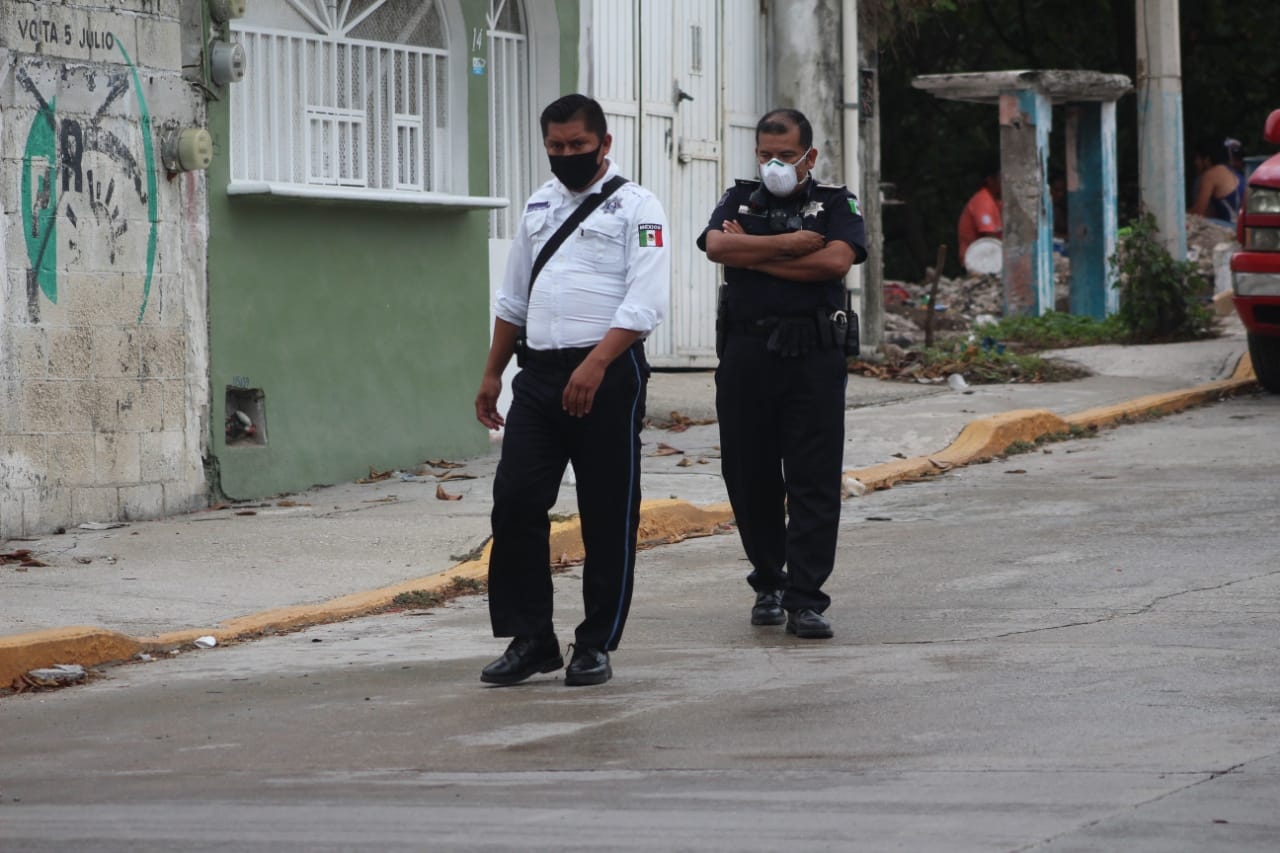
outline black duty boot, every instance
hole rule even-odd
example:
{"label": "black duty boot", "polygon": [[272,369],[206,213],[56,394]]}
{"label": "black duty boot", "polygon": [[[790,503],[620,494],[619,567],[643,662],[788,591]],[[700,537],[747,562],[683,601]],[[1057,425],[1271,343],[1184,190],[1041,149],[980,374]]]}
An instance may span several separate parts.
{"label": "black duty boot", "polygon": [[608,653],[604,650],[587,647],[575,647],[569,665],[566,670],[564,682],[566,686],[580,686],[601,684],[609,680],[612,674]]}
{"label": "black duty boot", "polygon": [[539,637],[515,637],[502,656],[484,667],[481,676],[482,682],[499,685],[511,685],[527,679],[533,674],[551,672],[565,666],[557,638],[553,633]]}
{"label": "black duty boot", "polygon": [[831,624],[823,615],[812,609],[802,609],[797,611],[788,611],[786,618],[786,632],[804,639],[827,639],[833,637],[833,632]]}
{"label": "black duty boot", "polygon": [[770,591],[758,592],[755,603],[751,611],[751,624],[759,626],[764,625],[771,626],[783,624],[786,620],[786,615],[781,605],[782,591]]}

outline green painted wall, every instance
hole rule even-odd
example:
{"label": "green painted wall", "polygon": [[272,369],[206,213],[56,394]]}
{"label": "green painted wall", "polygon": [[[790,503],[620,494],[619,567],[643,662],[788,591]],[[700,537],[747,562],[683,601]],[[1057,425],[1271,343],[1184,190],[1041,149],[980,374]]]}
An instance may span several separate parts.
{"label": "green painted wall", "polygon": [[[218,460],[223,493],[236,498],[255,497],[352,479],[376,468],[409,467],[429,457],[474,455],[488,446],[487,432],[474,419],[473,397],[488,345],[487,219],[482,212],[425,212],[415,208],[317,204],[233,198],[210,192],[210,335],[212,451]],[[223,434],[226,388],[239,383],[264,390],[268,441],[263,447],[226,447]]]}
{"label": "green painted wall", "polygon": [[561,90],[563,94],[578,92],[579,66],[580,0],[556,0],[556,7],[560,32],[560,70]]}
{"label": "green painted wall", "polygon": [[[370,471],[413,466],[429,458],[464,458],[488,450],[488,432],[474,419],[474,396],[489,345],[488,213],[415,206],[228,196],[228,99],[209,103],[209,129],[215,138],[216,158],[209,171],[210,449],[221,492],[230,498],[254,498],[356,479]],[[468,179],[472,195],[488,195],[487,139],[488,135],[487,76],[471,74],[472,45],[467,43],[465,63],[453,66],[467,75]],[[224,430],[227,388],[244,385],[264,391],[268,443],[264,446],[227,446]],[[577,80],[578,4],[572,0],[554,0],[561,31],[561,81],[572,92]],[[487,0],[462,0],[468,33],[483,32]]]}

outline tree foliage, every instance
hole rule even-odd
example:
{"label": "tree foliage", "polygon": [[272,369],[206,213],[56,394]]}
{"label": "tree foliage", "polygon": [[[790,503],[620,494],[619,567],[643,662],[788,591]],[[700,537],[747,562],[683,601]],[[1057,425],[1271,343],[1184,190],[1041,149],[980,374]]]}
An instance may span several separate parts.
{"label": "tree foliage", "polygon": [[[1124,74],[1136,80],[1136,16],[1134,0],[863,0],[862,19],[880,35],[881,180],[895,186],[886,196],[906,203],[885,207],[886,276],[919,281],[940,243],[955,245],[955,224],[960,210],[977,185],[979,170],[999,151],[999,131],[995,107],[941,100],[910,85],[917,75],[1019,69],[1081,69]],[[1262,127],[1268,113],[1280,105],[1274,82],[1280,78],[1280,53],[1274,46],[1280,35],[1280,2],[1244,4],[1234,0],[1180,0],[1185,151],[1201,136],[1235,137],[1243,142],[1246,154],[1270,154],[1273,149],[1262,140]],[[1133,94],[1120,100],[1117,111],[1117,161],[1122,223],[1138,215],[1137,105]],[[1055,108],[1050,153],[1050,170],[1066,168],[1062,109]],[[947,273],[960,272],[954,248],[949,254]],[[1190,181],[1187,174],[1169,179]]]}

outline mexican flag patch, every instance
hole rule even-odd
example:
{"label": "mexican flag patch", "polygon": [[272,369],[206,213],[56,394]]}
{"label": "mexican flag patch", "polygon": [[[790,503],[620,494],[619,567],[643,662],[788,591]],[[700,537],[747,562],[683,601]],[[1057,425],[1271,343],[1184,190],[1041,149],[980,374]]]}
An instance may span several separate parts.
{"label": "mexican flag patch", "polygon": [[651,224],[641,224],[638,226],[639,232],[639,245],[642,247],[663,247],[662,228],[660,224]]}
{"label": "mexican flag patch", "polygon": [[850,197],[848,201],[851,212],[856,215],[862,215],[858,204],[856,198]]}

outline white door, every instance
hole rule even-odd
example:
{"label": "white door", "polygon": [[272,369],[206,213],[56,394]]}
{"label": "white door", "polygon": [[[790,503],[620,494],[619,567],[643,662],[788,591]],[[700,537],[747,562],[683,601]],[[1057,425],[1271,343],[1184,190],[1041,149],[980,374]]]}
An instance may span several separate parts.
{"label": "white door", "polygon": [[[670,315],[645,346],[650,360],[657,367],[714,367],[714,318],[719,269],[698,250],[695,242],[721,193],[734,176],[751,174],[754,122],[764,110],[764,17],[759,4],[730,0],[594,0],[584,9],[582,90],[602,102],[614,139],[613,155],[624,175],[640,182],[659,197],[669,217],[673,267]],[[743,163],[727,162],[725,140],[730,138],[733,160],[746,158]],[[742,148],[744,122],[747,128],[747,146]]]}

